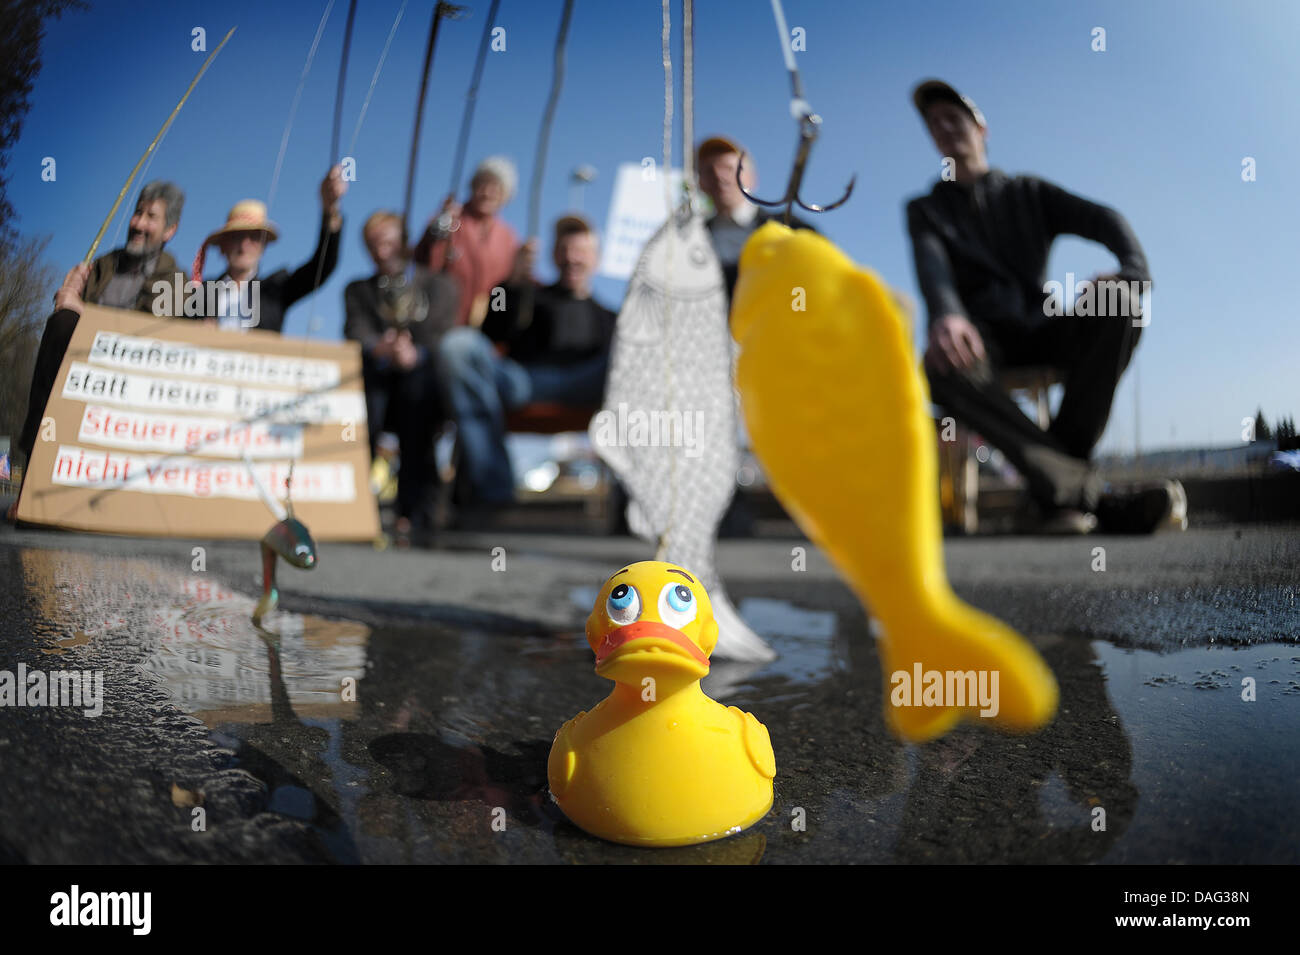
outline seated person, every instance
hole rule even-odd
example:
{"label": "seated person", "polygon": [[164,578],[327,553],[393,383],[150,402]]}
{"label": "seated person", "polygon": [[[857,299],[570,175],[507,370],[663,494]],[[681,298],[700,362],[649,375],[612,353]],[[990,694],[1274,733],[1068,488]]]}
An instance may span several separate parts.
{"label": "seated person", "polygon": [[457,281],[459,290],[458,324],[478,327],[487,313],[492,289],[510,279],[520,245],[517,233],[500,215],[515,193],[517,173],[512,162],[503,156],[493,156],[481,161],[472,176],[469,197],[460,205],[451,194],[447,196],[438,214],[431,219],[413,254],[416,262],[432,271],[447,272]]}
{"label": "seated person", "polygon": [[[576,215],[560,218],[555,227],[554,258],[560,277],[554,285],[534,288],[531,315],[522,314],[523,282],[529,282],[532,245],[526,243],[516,260],[516,280],[504,288],[505,309],[488,311],[481,331],[470,327],[455,327],[443,337],[440,349],[441,374],[459,431],[461,506],[496,506],[513,500],[514,479],[505,443],[505,413],[535,401],[581,406],[596,406],[602,399],[616,314],[591,298],[590,284],[598,262],[598,238],[589,223]],[[505,347],[505,356],[499,356],[493,341]]]}
{"label": "seated person", "polygon": [[[1047,532],[1086,533],[1099,524],[1106,532],[1150,532],[1169,514],[1181,492],[1174,481],[1134,494],[1107,494],[1089,458],[1107,424],[1116,388],[1141,335],[1140,303],[1126,294],[1097,296],[1111,314],[1056,316],[1045,298],[1045,277],[1051,243],[1057,235],[1072,234],[1104,244],[1119,260],[1118,274],[1094,279],[1094,286],[1113,281],[1127,293],[1131,282],[1150,282],[1147,262],[1133,230],[1118,212],[1074,195],[1046,181],[1028,175],[1010,177],[988,165],[986,151],[987,123],[975,104],[944,82],[932,79],[917,86],[912,96],[938,151],[950,163],[955,178],[938,181],[930,193],[908,202],[907,215],[918,279],[930,316],[925,365],[933,400],[999,448],[1025,479],[1037,509],[1036,528]],[[997,382],[997,369],[1048,365],[1064,372],[1066,388],[1058,411],[1046,432],[1029,419]]]}
{"label": "seated person", "polygon": [[164,246],[177,232],[185,195],[174,183],[158,180],[144,185],[129,223],[125,247],[105,253],[88,266],[80,264],[70,270],[55,297],[55,311],[47,321],[38,350],[30,388],[28,412],[17,444],[29,461],[49,397],[84,303],[153,313],[154,285],[165,281],[170,287],[178,268]]}
{"label": "seated person", "polygon": [[440,337],[455,323],[458,300],[456,283],[450,277],[411,266],[400,216],[384,210],[370,216],[363,229],[363,240],[376,269],[371,277],[352,282],[345,288],[344,338],[361,343],[371,456],[375,457],[376,443],[387,422],[398,436],[401,465],[398,481],[396,531],[399,539],[427,545],[433,533],[438,479],[434,451],[435,440],[445,417],[437,383],[435,360]]}
{"label": "seated person", "polygon": [[284,268],[264,277],[259,276],[260,261],[268,243],[278,239],[278,227],[268,219],[266,205],[258,200],[242,200],[231,209],[226,223],[206,238],[194,260],[193,279],[204,283],[203,270],[208,245],[218,245],[228,267],[218,278],[206,283],[214,287],[215,314],[204,317],[223,329],[241,331],[254,328],[281,333],[287,309],[325,283],[337,265],[342,221],[340,201],[347,188],[339,166],[334,166],[320,185],[322,216],[316,249],[305,263],[292,272]]}

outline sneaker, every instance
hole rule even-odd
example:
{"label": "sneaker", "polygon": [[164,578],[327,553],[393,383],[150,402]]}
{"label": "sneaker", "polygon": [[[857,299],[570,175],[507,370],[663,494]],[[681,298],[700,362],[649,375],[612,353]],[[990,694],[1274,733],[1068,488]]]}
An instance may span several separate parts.
{"label": "sneaker", "polygon": [[1071,508],[1047,508],[1031,501],[1016,523],[1018,532],[1026,534],[1048,536],[1066,536],[1085,535],[1092,532],[1097,526],[1097,519],[1093,514],[1083,510]]}
{"label": "sneaker", "polygon": [[1179,481],[1165,480],[1146,485],[1138,485],[1124,491],[1109,491],[1101,496],[1097,509],[1097,516],[1101,530],[1109,534],[1151,534],[1167,523],[1182,530],[1187,524],[1186,493]]}

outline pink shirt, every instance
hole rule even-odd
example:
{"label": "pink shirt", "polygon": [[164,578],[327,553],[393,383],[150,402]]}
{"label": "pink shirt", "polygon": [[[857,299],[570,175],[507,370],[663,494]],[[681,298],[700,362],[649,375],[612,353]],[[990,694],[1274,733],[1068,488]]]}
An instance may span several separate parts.
{"label": "pink shirt", "polygon": [[[460,291],[457,319],[459,325],[480,323],[487,310],[492,289],[505,283],[513,271],[514,261],[521,242],[512,227],[498,216],[485,217],[473,216],[465,209],[460,219],[460,228],[447,240],[431,244],[426,261],[432,271],[445,271],[455,279]],[[445,261],[450,247],[450,262]]]}

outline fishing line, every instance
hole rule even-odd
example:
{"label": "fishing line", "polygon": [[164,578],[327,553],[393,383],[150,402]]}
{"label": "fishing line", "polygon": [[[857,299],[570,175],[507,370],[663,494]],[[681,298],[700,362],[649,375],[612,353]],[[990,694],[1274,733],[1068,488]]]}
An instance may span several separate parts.
{"label": "fishing line", "polygon": [[[665,79],[665,100],[663,134],[663,161],[664,193],[667,215],[665,223],[667,252],[664,297],[664,321],[663,338],[665,342],[671,340],[672,310],[672,280],[675,236],[674,209],[671,184],[672,160],[672,129],[674,98],[674,82],[671,52],[671,27],[670,0],[662,0],[661,53]],[[663,533],[657,547],[656,560],[666,560],[668,543],[672,533],[677,499],[677,454],[669,454],[669,498]],[[671,414],[671,397],[673,393],[672,361],[667,348],[661,349],[663,360],[665,410]]]}
{"label": "fishing line", "polygon": [[695,175],[694,162],[693,99],[693,0],[683,0],[683,182],[687,196],[694,208],[694,179]]}
{"label": "fishing line", "polygon": [[662,0],[662,18],[661,41],[662,61],[665,77],[665,92],[662,157],[664,181],[664,195],[668,216],[672,216],[673,210],[670,181],[671,171],[672,129],[673,111],[673,80],[670,45],[671,35],[670,10],[670,0]]}
{"label": "fishing line", "polygon": [[795,57],[789,38],[789,33],[781,2],[781,0],[771,0],[772,7],[785,66],[790,76],[792,95],[790,106],[791,115],[797,121],[812,112],[810,104],[804,99],[801,81]]}
{"label": "fishing line", "polygon": [[391,45],[405,11],[408,0],[404,0],[393,23],[375,70],[348,147],[348,155],[352,155],[362,127],[366,114]]}
{"label": "fishing line", "polygon": [[266,204],[268,216],[272,207],[284,158],[300,98],[326,24],[334,4],[334,0],[328,0],[306,59],[292,102],[287,122],[284,129]]}

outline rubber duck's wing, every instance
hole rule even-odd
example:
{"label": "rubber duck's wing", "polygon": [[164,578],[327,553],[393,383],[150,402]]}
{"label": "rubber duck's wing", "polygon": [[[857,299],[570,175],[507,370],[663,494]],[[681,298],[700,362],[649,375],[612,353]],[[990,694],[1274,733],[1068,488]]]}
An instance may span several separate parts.
{"label": "rubber duck's wing", "polygon": [[573,778],[577,767],[577,754],[572,744],[571,730],[587,713],[583,711],[563,725],[557,733],[548,760],[548,781],[551,792],[557,799],[562,798]]}
{"label": "rubber duck's wing", "polygon": [[738,719],[747,755],[754,767],[764,778],[773,779],[776,774],[776,769],[774,753],[767,728],[751,714],[733,706],[728,708]]}

